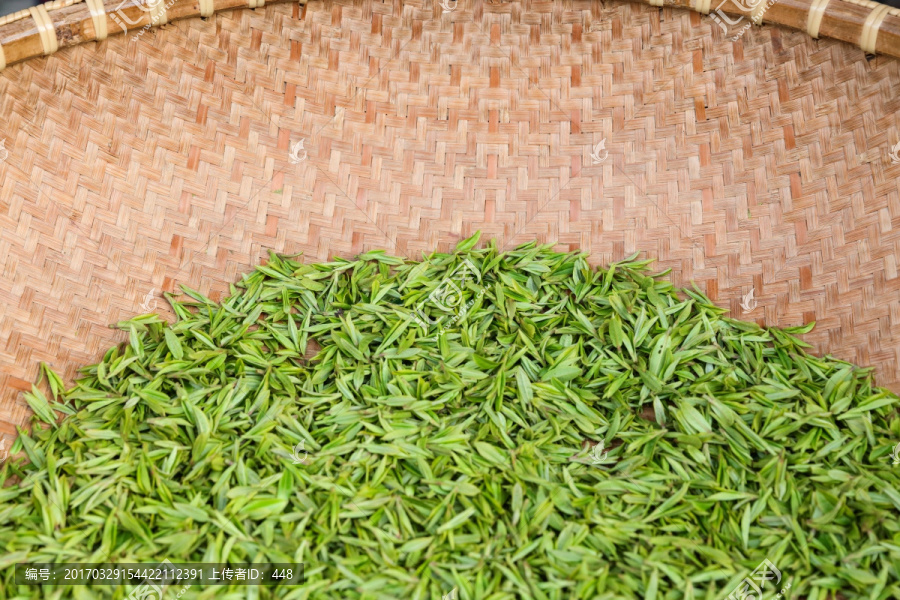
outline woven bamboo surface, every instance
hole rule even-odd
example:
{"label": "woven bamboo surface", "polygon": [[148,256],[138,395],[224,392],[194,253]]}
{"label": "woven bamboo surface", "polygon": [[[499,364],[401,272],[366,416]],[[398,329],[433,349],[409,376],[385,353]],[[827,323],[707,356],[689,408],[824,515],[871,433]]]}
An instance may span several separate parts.
{"label": "woven bamboo surface", "polygon": [[[900,140],[900,67],[890,56],[870,60],[852,45],[775,27],[753,28],[732,44],[708,18],[685,10],[618,2],[571,1],[461,5],[448,13],[429,1],[326,0],[220,13],[207,20],[187,19],[150,31],[134,43],[122,35],[10,66],[0,76],[0,138],[7,150],[0,172],[0,435],[28,420],[21,396],[45,360],[68,377],[125,337],[107,325],[154,307],[172,317],[160,294],[182,283],[217,296],[272,249],[320,260],[381,248],[414,258],[434,249],[445,250],[477,229],[509,246],[536,238],[589,252],[593,263],[608,263],[638,251],[657,260],[679,285],[695,282],[734,316],[783,327],[817,320],[818,328],[806,337],[817,349],[876,369],[878,382],[900,391],[900,332],[900,164],[891,164],[890,151]],[[753,287],[758,307],[747,313],[740,302]]]}

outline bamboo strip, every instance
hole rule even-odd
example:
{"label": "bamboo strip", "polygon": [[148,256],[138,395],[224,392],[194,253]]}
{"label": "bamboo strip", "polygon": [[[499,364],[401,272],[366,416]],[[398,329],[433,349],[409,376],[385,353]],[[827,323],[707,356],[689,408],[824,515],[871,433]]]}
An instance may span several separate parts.
{"label": "bamboo strip", "polygon": [[814,38],[818,38],[819,28],[825,13],[825,10],[830,0],[813,0],[812,4],[809,10],[807,19],[806,32]]}
{"label": "bamboo strip", "polygon": [[[147,0],[114,0],[102,5],[107,17],[105,23],[98,11],[103,0],[57,0],[36,9],[21,11],[0,19],[0,68],[33,57],[49,54],[60,48],[85,42],[103,40],[110,33],[166,24],[172,20],[211,15],[214,11],[263,7],[266,0]],[[879,53],[900,57],[900,10],[866,0],[738,0],[640,0],[640,2],[656,6],[668,5],[690,9],[705,14],[713,13],[712,20],[723,26],[721,15],[749,17],[753,23],[764,22],[803,30],[813,37],[826,36],[854,44],[869,53]]]}
{"label": "bamboo strip", "polygon": [[[31,17],[30,9],[24,9],[13,13],[0,17],[0,26],[16,21],[30,17]],[[42,5],[48,12],[63,8],[82,2],[84,0],[54,0],[53,2],[49,2]]]}
{"label": "bamboo strip", "polygon": [[[243,8],[257,8],[266,5],[264,0],[110,0],[58,0],[37,8],[17,12],[0,19],[0,70],[9,65],[31,58],[46,55],[58,49],[93,41],[102,41],[109,35],[162,25],[177,20],[211,15],[215,12]],[[269,0],[269,4],[285,2],[290,0]],[[307,0],[300,0],[298,4],[305,5]]]}
{"label": "bamboo strip", "polygon": [[86,0],[86,3],[89,9],[97,41],[102,41],[108,36],[108,32],[106,14],[102,0]]}
{"label": "bamboo strip", "polygon": [[34,21],[44,54],[48,55],[57,51],[59,46],[58,39],[55,28],[47,10],[42,4],[38,6],[29,8],[29,11]]}

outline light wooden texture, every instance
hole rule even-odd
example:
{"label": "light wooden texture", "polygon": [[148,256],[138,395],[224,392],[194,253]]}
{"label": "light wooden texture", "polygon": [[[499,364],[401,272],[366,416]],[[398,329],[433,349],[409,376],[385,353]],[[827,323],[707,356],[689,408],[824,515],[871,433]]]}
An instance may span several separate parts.
{"label": "light wooden texture", "polygon": [[[319,261],[380,248],[415,258],[435,249],[445,250],[478,229],[507,247],[536,238],[587,251],[594,263],[608,263],[640,250],[682,286],[695,282],[736,317],[783,326],[819,321],[807,338],[817,349],[876,369],[878,381],[899,391],[900,307],[900,165],[892,164],[888,152],[900,139],[900,71],[897,60],[884,56],[868,60],[858,48],[777,27],[753,28],[733,44],[700,13],[623,2],[537,2],[463,5],[448,14],[425,2],[331,1],[279,5],[175,22],[131,42],[122,35],[11,66],[0,75],[0,138],[10,152],[0,166],[0,432],[11,433],[28,415],[19,393],[35,379],[40,360],[49,362],[67,377],[126,337],[106,326],[140,312],[146,300],[171,317],[159,294],[181,282],[217,297],[272,249]],[[747,315],[739,303],[752,286],[760,306]],[[303,139],[307,159],[292,165],[289,148]],[[590,155],[603,139],[609,156],[595,166]]]}

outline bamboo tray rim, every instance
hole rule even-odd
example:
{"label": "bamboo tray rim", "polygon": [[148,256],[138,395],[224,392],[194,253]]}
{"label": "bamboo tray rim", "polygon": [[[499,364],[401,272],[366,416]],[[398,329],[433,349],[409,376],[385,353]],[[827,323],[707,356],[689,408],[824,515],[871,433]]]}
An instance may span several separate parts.
{"label": "bamboo tray rim", "polygon": [[[107,0],[54,0],[48,3],[0,17],[0,71],[10,64],[54,53],[60,49],[92,41],[102,41],[112,34],[160,26],[179,19],[213,16],[218,11],[264,7],[267,0]],[[757,25],[764,22],[803,30],[815,39],[821,35],[854,44],[869,54],[881,53],[900,58],[900,9],[870,0],[716,0],[628,0],[657,7],[686,8],[708,16],[724,30],[724,22],[735,23],[724,16],[749,17],[749,22]],[[268,0],[269,4],[282,3],[289,0]],[[433,10],[441,8],[437,0],[433,0]],[[308,0],[298,0],[299,5],[304,6]]]}

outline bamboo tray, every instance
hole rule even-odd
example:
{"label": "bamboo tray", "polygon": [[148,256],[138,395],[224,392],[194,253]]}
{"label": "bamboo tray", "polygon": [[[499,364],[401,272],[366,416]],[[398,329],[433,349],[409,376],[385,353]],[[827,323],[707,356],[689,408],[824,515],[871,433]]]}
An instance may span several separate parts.
{"label": "bamboo tray", "polygon": [[[156,16],[133,4],[100,6],[91,0],[0,21],[0,41],[7,66],[0,74],[0,366],[0,435],[12,436],[29,414],[19,392],[30,387],[43,360],[70,377],[124,337],[107,325],[153,308],[172,318],[161,294],[183,283],[216,297],[271,249],[319,260],[381,248],[414,258],[481,230],[508,246],[536,238],[587,251],[596,264],[617,260],[639,250],[681,285],[696,284],[736,317],[782,327],[817,320],[817,328],[805,338],[819,351],[875,368],[878,382],[899,391],[900,307],[900,68],[900,18],[892,11],[865,3],[781,1],[756,15],[781,25],[722,27],[712,4],[652,5],[614,1],[480,2],[335,0],[250,7],[221,0],[173,1],[160,28],[142,28]],[[110,15],[120,10],[135,26],[124,34]]]}

